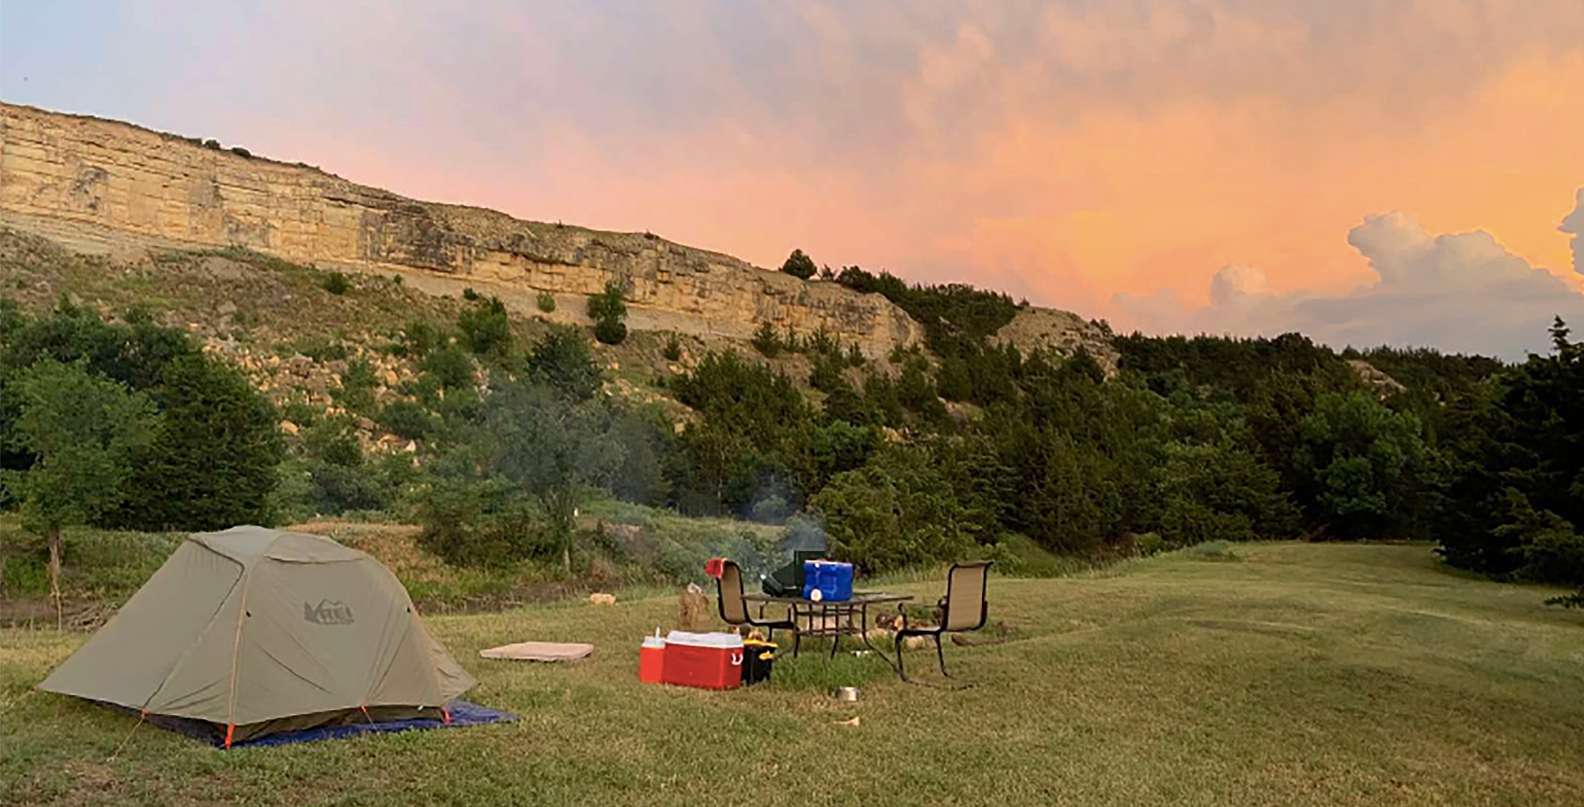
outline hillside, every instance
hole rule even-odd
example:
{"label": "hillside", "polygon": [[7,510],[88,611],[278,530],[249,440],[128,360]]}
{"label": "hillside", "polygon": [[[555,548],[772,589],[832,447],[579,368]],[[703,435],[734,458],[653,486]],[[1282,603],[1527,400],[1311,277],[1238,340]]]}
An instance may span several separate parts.
{"label": "hillside", "polygon": [[[125,255],[149,248],[240,247],[299,263],[405,278],[412,287],[434,294],[458,294],[469,285],[496,295],[521,315],[535,315],[538,295],[549,292],[559,303],[550,320],[587,324],[582,299],[614,280],[626,285],[633,329],[746,340],[765,322],[784,332],[825,332],[875,358],[922,342],[922,327],[879,294],[860,294],[833,282],[805,281],[716,252],[676,244],[649,233],[615,233],[562,224],[522,221],[492,210],[419,201],[349,181],[307,165],[278,162],[215,143],[147,130],[130,124],[0,103],[0,225],[44,236],[79,251]],[[1077,318],[1069,343],[1091,342],[1095,354],[1110,355],[1102,335]]]}

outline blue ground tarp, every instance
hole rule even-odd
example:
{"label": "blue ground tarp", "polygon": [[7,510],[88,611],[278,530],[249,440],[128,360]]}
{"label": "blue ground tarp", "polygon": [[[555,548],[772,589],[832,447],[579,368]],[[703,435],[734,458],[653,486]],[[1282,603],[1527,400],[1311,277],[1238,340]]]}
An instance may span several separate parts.
{"label": "blue ground tarp", "polygon": [[[322,727],[268,735],[241,743],[234,743],[233,747],[277,746],[331,739],[340,739],[370,733],[399,732],[413,730],[460,727],[514,721],[515,715],[461,700],[449,704],[450,722],[446,723],[438,716],[433,719],[409,719]],[[216,745],[224,745],[222,740]]]}
{"label": "blue ground tarp", "polygon": [[[272,734],[250,740],[233,743],[232,747],[275,746],[351,737],[366,734],[442,728],[451,728],[516,721],[516,715],[458,699],[446,707],[451,719],[447,724],[437,711],[434,719],[408,719],[329,726]],[[223,734],[213,725],[199,721],[150,714],[146,719],[150,724],[200,740],[224,748]],[[136,717],[137,713],[132,709],[102,703],[110,709]]]}

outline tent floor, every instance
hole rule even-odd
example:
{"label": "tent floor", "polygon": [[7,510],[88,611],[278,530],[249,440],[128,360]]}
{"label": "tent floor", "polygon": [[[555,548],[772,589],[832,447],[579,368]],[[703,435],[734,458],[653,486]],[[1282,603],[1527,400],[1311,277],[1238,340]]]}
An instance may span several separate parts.
{"label": "tent floor", "polygon": [[[270,733],[232,743],[232,747],[276,746],[332,739],[340,739],[366,734],[442,728],[452,728],[514,721],[516,717],[510,713],[486,707],[463,700],[455,700],[448,705],[449,722],[445,721],[436,709],[433,717],[406,717],[350,721]],[[147,720],[150,724],[200,740],[218,747],[224,747],[224,728],[204,721],[156,715],[148,715]],[[135,716],[135,710],[111,707]]]}

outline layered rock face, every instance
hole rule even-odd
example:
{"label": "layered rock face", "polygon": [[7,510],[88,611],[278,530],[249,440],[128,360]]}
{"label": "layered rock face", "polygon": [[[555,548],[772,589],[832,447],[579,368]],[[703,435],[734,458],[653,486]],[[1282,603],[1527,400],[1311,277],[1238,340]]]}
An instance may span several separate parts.
{"label": "layered rock face", "polygon": [[[614,280],[626,284],[632,326],[747,339],[763,323],[807,333],[822,329],[876,357],[922,341],[922,327],[879,294],[860,294],[831,282],[805,282],[722,254],[676,244],[648,234],[618,233],[519,220],[495,211],[417,201],[348,181],[306,165],[276,162],[121,123],[0,103],[0,221],[38,220],[92,226],[157,241],[200,246],[242,246],[291,260],[416,276],[426,288],[447,288],[441,277],[488,286],[519,307],[529,306],[537,292],[582,297]],[[562,304],[559,317],[578,320],[583,306]]]}

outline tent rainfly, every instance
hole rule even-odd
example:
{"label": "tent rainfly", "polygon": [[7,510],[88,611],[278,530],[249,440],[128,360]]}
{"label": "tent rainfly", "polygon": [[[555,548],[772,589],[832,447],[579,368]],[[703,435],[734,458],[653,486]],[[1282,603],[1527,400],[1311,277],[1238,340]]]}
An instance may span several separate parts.
{"label": "tent rainfly", "polygon": [[389,570],[368,555],[319,536],[242,525],[225,531],[191,535],[116,615],[38,686],[42,690],[114,704],[151,716],[186,719],[208,727],[225,746],[277,732],[362,721],[383,721],[445,713],[445,705],[476,683],[427,632],[402,585]]}

